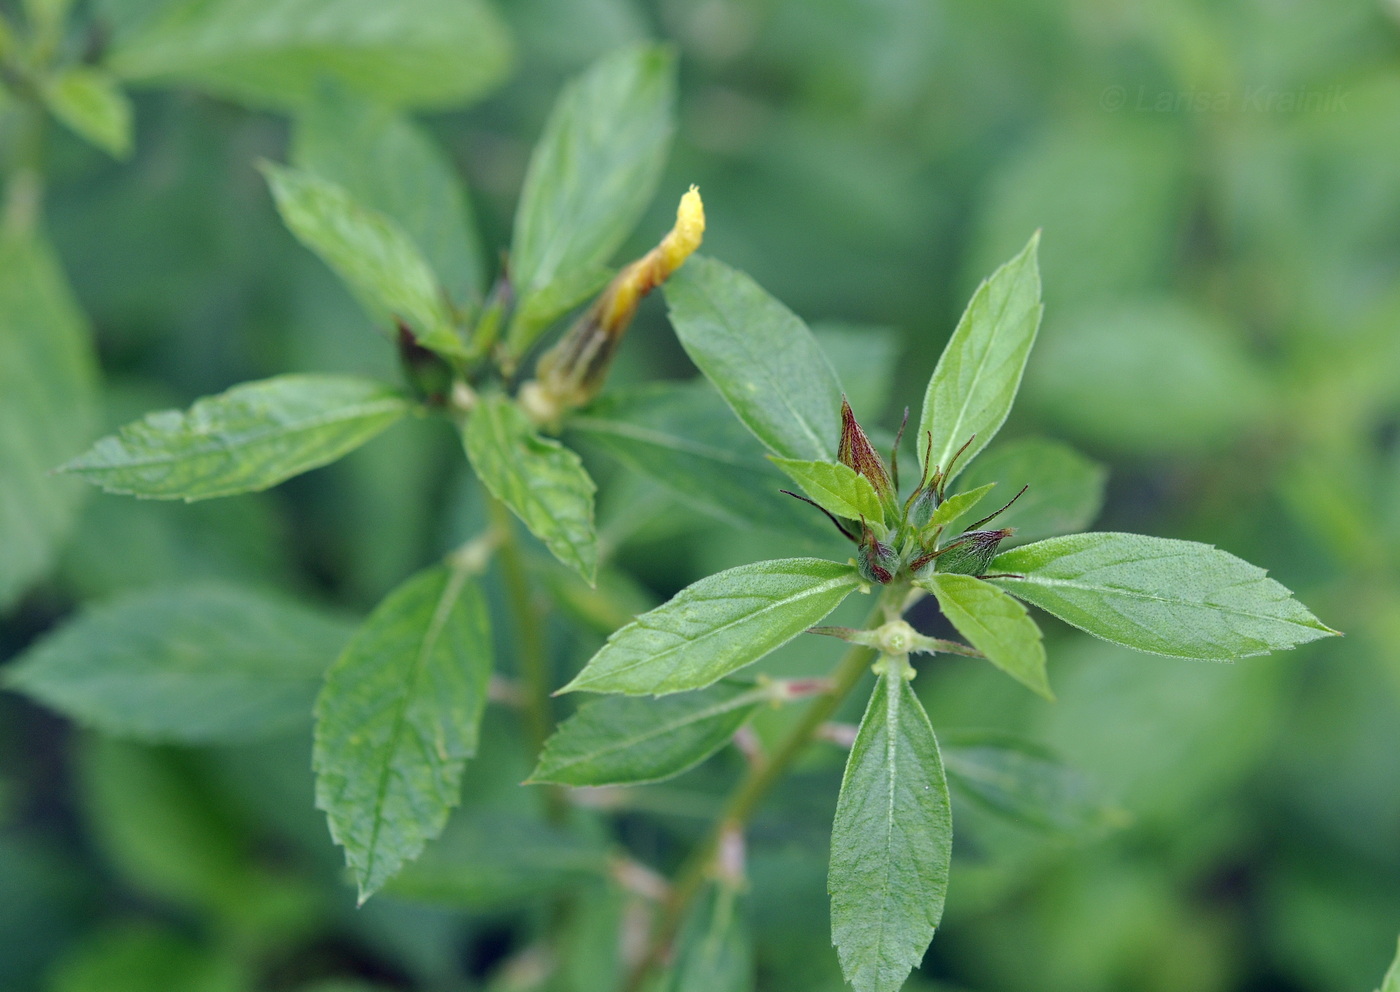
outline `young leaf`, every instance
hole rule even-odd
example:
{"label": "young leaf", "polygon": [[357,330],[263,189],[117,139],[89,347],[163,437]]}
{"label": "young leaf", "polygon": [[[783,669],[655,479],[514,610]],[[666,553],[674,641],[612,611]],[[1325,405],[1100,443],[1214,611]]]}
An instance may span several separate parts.
{"label": "young leaf", "polygon": [[1026,438],[997,446],[983,456],[963,477],[964,488],[998,481],[1015,491],[1024,485],[1029,487],[1013,505],[996,519],[995,527],[1013,527],[1016,532],[1010,540],[1023,543],[1061,534],[1078,532],[1092,524],[1102,506],[1107,470],[1063,443],[1039,438]]}
{"label": "young leaf", "polygon": [[297,115],[291,157],[296,166],[342,187],[356,202],[393,220],[423,253],[454,301],[478,299],[484,287],[483,256],[467,196],[446,156],[417,124],[385,107],[360,101],[339,90],[326,90]]}
{"label": "young leaf", "polygon": [[805,493],[820,506],[838,517],[854,520],[863,519],[882,531],[885,523],[885,514],[879,497],[869,480],[848,466],[839,463],[820,461],[809,461],[773,457],[773,462],[799,484]]}
{"label": "young leaf", "polygon": [[160,14],[140,18],[130,31],[120,21],[108,61],[115,73],[131,81],[150,84],[181,83],[260,107],[292,108],[311,97],[320,83],[329,79],[356,92],[393,105],[437,108],[458,105],[484,92],[503,77],[511,58],[511,43],[505,26],[487,0],[288,0],[207,0],[197,3],[163,4]]}
{"label": "young leaf", "polygon": [[464,432],[465,448],[475,472],[492,495],[507,505],[561,562],[574,569],[591,584],[597,569],[597,538],[593,522],[595,485],[576,454],[556,441],[540,436],[512,400],[500,394],[483,394],[468,420]]}
{"label": "young leaf", "polygon": [[877,683],[848,758],[833,825],[828,886],[831,897],[832,938],[846,978],[857,992],[898,992],[911,970],[920,962],[942,915],[951,859],[952,827],[948,791],[937,742],[925,711],[902,675],[885,673]]}
{"label": "young leaf", "polygon": [[59,72],[44,85],[43,92],[44,101],[57,118],[81,137],[119,159],[124,159],[130,154],[132,142],[132,115],[130,103],[114,78],[102,70],[86,66],[74,66]]}
{"label": "young leaf", "polygon": [[964,637],[998,667],[1046,699],[1053,699],[1046,676],[1046,658],[1040,630],[1023,605],[989,583],[973,576],[947,573],[936,573],[919,583],[934,594],[944,615]]}
{"label": "young leaf", "polygon": [[615,632],[587,665],[561,692],[586,691],[658,696],[706,686],[768,654],[829,614],[862,582],[853,566],[812,558],[795,558],[753,563],[711,575],[680,591],[674,598]]}
{"label": "young leaf", "polygon": [[1125,822],[1126,814],[1097,798],[1086,776],[1031,742],[995,733],[944,734],[942,755],[951,788],[992,812],[1042,830],[1082,834]]}
{"label": "young leaf", "polygon": [[994,482],[950,496],[936,508],[922,531],[931,533],[941,527],[946,529],[974,508],[996,484]]}
{"label": "young leaf", "polygon": [[752,941],[745,927],[739,893],[732,885],[712,884],[699,897],[677,939],[676,959],[662,992],[751,992],[755,986]]}
{"label": "young leaf", "polygon": [[1050,539],[1003,553],[991,564],[993,573],[1015,573],[1021,577],[992,580],[1011,593],[1100,638],[1138,650],[1173,657],[1225,661],[1286,648],[1337,633],[1321,623],[1278,582],[1267,578],[1264,570],[1206,544],[1121,533],[1090,533]]}
{"label": "young leaf", "polygon": [[72,480],[51,477],[50,470],[58,461],[77,453],[90,438],[94,416],[96,375],[86,320],[78,308],[47,244],[35,234],[0,230],[0,402],[0,550],[0,609],[6,606],[33,581],[49,570],[56,550],[69,532],[84,488]]}
{"label": "young leaf", "polygon": [[324,672],[349,637],[351,625],[341,619],[261,593],[232,586],[213,584],[144,591],[89,609],[31,648],[5,675],[4,684],[107,734],[188,743],[240,741],[296,728],[307,720]]}
{"label": "young leaf", "polygon": [[920,454],[926,450],[924,439],[933,435],[927,460],[947,472],[953,456],[969,439],[975,437],[949,473],[949,480],[966,467],[991,440],[1010,412],[1041,317],[1040,283],[1037,259],[1038,232],[1020,254],[1002,266],[978,288],[948,343],[929,382],[919,424]]}
{"label": "young leaf", "polygon": [[629,235],[653,197],[674,129],[675,57],[668,48],[648,44],[606,56],[567,87],[558,100],[531,157],[515,221],[510,271],[517,302],[508,341],[516,353],[523,353],[550,322],[606,281],[608,261]]}
{"label": "young leaf", "polygon": [[659,700],[613,696],[587,703],[550,738],[529,781],[577,786],[624,785],[661,781],[688,770],[717,752],[765,701],[766,693],[748,683],[726,681],[696,692],[675,695]]}
{"label": "young leaf", "polygon": [[373,318],[385,326],[402,319],[420,344],[439,353],[458,356],[465,354],[465,344],[454,325],[437,278],[423,254],[398,224],[387,216],[357,203],[344,188],[305,171],[265,163],[263,168],[283,220],[296,237],[339,275]]}
{"label": "young leaf", "polygon": [[436,567],[417,574],[393,591],[370,615],[329,670],[317,702],[313,765],[316,775],[316,806],[327,813],[333,839],[344,848],[363,902],[442,830],[450,808],[457,804],[464,761],[474,753],[493,659],[487,607],[479,586],[461,570]]}
{"label": "young leaf", "polygon": [[841,387],[837,376],[807,325],[749,277],[714,260],[695,255],[664,287],[672,325],[689,356],[720,392],[741,421],[776,455],[799,460],[829,460],[834,456],[841,434]]}
{"label": "young leaf", "polygon": [[357,377],[325,375],[287,375],[236,386],[226,392],[197,401],[187,412],[163,411],[153,413],[98,441],[88,452],[59,467],[111,492],[143,498],[198,500],[261,490],[342,457],[400,419],[410,408],[405,396],[381,384]]}
{"label": "young leaf", "polygon": [[813,521],[780,492],[784,480],[768,463],[760,444],[728,413],[722,400],[703,379],[687,383],[658,383],[622,392],[612,392],[568,421],[568,427],[642,475],[662,484],[686,505],[735,526],[812,536]]}

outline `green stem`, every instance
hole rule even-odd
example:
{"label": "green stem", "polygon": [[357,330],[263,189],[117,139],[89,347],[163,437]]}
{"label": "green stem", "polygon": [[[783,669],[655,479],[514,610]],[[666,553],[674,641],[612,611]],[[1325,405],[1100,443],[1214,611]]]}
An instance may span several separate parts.
{"label": "green stem", "polygon": [[[493,526],[501,538],[498,551],[507,596],[513,617],[522,691],[522,712],[530,743],[532,760],[537,758],[555,727],[550,694],[548,657],[543,634],[545,619],[530,588],[514,521],[508,508],[498,500],[490,499]],[[567,817],[567,799],[559,786],[545,786],[546,813],[551,822],[561,822]]]}
{"label": "green stem", "polygon": [[[728,798],[721,813],[680,870],[646,952],[629,977],[624,992],[639,992],[652,970],[660,964],[684,920],[687,910],[709,876],[722,840],[729,831],[742,830],[766,796],[818,734],[869,669],[878,652],[873,648],[853,644],[832,671],[830,689],[815,699],[767,760],[753,765]],[[897,613],[906,591],[902,586],[889,586],[885,590],[863,626]]]}
{"label": "green stem", "polygon": [[6,172],[4,198],[0,220],[6,232],[25,233],[33,230],[38,220],[43,190],[42,162],[47,117],[43,108],[31,94],[26,93],[21,96],[18,111],[21,116],[13,152]]}

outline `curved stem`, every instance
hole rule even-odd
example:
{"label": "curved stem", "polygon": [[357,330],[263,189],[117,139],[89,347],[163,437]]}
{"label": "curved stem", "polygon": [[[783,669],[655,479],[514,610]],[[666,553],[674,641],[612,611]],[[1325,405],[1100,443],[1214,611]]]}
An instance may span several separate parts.
{"label": "curved stem", "polygon": [[[763,799],[813,740],[867,671],[878,652],[866,646],[852,645],[832,671],[830,689],[815,699],[767,760],[752,765],[728,798],[721,813],[680,870],[645,953],[631,973],[624,992],[639,992],[651,971],[661,963],[688,910],[710,873],[724,837],[746,825]],[[886,587],[863,626],[897,614],[907,589],[900,585]]]}

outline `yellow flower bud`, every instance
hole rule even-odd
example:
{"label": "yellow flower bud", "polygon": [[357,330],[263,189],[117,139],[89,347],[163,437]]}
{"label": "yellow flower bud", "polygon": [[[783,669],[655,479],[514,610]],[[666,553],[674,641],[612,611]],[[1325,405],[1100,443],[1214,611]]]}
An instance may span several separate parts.
{"label": "yellow flower bud", "polygon": [[615,349],[634,316],[641,299],[672,275],[701,244],[705,227],[704,207],[697,187],[693,186],[681,198],[674,226],[654,249],[622,269],[594,302],[553,348],[542,356],[537,368],[539,387],[559,411],[588,403],[601,387]]}

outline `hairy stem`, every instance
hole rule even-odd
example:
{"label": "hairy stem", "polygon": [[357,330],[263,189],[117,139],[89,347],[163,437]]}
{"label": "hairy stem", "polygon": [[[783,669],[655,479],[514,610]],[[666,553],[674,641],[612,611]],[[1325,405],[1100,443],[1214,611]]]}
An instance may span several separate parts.
{"label": "hairy stem", "polygon": [[[493,498],[490,502],[493,525],[499,536],[499,558],[506,592],[514,622],[515,641],[519,657],[522,714],[530,744],[532,760],[537,758],[555,727],[550,694],[548,656],[543,634],[544,619],[530,588],[514,521],[507,506]],[[563,790],[557,786],[546,786],[545,791],[546,812],[551,822],[560,823],[567,815],[567,803]]]}
{"label": "hairy stem", "polygon": [[[683,865],[665,903],[646,952],[629,977],[625,992],[639,992],[651,971],[662,962],[693,901],[714,869],[714,863],[725,837],[742,830],[766,796],[813,740],[867,671],[877,654],[876,649],[853,644],[831,672],[829,689],[814,699],[798,722],[778,744],[768,759],[752,764],[728,798],[719,817]],[[898,615],[906,589],[901,585],[887,586],[863,626]]]}

